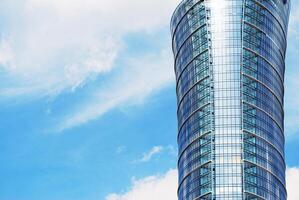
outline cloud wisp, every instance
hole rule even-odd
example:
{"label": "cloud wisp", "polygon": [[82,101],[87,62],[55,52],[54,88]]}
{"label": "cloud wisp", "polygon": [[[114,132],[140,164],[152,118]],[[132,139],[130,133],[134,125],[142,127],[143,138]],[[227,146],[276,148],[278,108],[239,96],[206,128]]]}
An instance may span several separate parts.
{"label": "cloud wisp", "polygon": [[137,161],[140,162],[147,162],[151,160],[154,155],[161,153],[164,149],[164,147],[162,146],[155,146],[148,152],[144,153],[142,158]]}
{"label": "cloud wisp", "polygon": [[123,106],[130,106],[143,103],[146,98],[156,92],[164,88],[174,81],[173,73],[172,75],[170,53],[163,51],[159,54],[148,55],[135,59],[129,59],[124,68],[115,77],[110,79],[109,83],[95,91],[93,95],[84,102],[80,102],[80,105],[62,120],[58,128],[59,132],[84,124],[101,116],[107,112],[115,108],[119,108]]}
{"label": "cloud wisp", "polygon": [[153,147],[148,151],[144,153],[143,154],[139,159],[133,161],[133,163],[145,163],[153,160],[153,158],[158,156],[159,154],[166,153],[170,156],[175,157],[177,156],[177,152],[176,148],[175,148],[171,145],[165,146],[161,146],[155,146]]}

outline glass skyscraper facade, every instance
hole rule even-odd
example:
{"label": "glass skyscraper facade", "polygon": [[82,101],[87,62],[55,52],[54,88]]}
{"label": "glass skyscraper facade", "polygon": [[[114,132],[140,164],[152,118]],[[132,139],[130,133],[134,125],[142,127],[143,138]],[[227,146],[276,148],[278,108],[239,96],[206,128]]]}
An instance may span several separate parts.
{"label": "glass skyscraper facade", "polygon": [[172,42],[175,61],[175,70],[177,83],[178,117],[178,135],[179,157],[178,163],[179,177],[178,200],[287,200],[287,194],[285,185],[284,122],[284,79],[287,30],[290,7],[290,0],[183,0],[175,11],[171,21]]}

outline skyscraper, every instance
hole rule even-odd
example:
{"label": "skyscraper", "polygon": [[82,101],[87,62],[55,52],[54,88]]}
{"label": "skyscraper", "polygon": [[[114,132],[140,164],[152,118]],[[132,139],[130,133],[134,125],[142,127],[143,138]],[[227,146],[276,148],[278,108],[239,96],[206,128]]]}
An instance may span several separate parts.
{"label": "skyscraper", "polygon": [[178,118],[178,134],[179,156],[178,164],[179,176],[178,200],[286,200],[287,196],[285,184],[284,123],[284,84],[285,62],[287,30],[290,5],[289,0],[183,0],[175,11],[171,21],[172,42],[175,61],[175,70],[177,82]]}

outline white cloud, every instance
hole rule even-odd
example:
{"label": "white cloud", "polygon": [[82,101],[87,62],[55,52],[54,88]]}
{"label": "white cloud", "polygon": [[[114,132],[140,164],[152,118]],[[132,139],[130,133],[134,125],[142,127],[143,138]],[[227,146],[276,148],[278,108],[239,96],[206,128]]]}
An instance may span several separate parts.
{"label": "white cloud", "polygon": [[9,62],[13,59],[12,51],[11,47],[9,43],[6,39],[2,38],[2,40],[0,42],[0,63],[6,66],[10,64]]}
{"label": "white cloud", "polygon": [[131,189],[127,193],[121,194],[111,194],[106,197],[105,200],[177,200],[177,194],[176,196],[177,186],[177,170],[169,170],[165,175],[161,176],[155,176],[147,177],[143,179],[135,181],[133,181],[133,185]]}
{"label": "white cloud", "polygon": [[76,109],[72,109],[74,111],[64,118],[58,128],[59,133],[60,131],[84,124],[92,120],[96,119],[110,110],[117,107],[135,105],[143,102],[144,98],[158,91],[173,82],[174,78],[171,61],[171,56],[169,52],[164,51],[160,53],[141,57],[142,58],[133,58],[127,61],[125,69],[123,67],[121,72],[109,81],[104,87],[100,87],[98,91],[94,91],[94,95],[83,103],[81,102]]}
{"label": "white cloud", "polygon": [[147,162],[151,160],[154,155],[158,154],[163,151],[164,147],[160,146],[155,146],[148,152],[144,153],[142,158],[139,160],[137,161],[142,162]]}
{"label": "white cloud", "polygon": [[0,84],[0,97],[11,97],[29,95],[40,96],[55,95],[67,90],[73,90],[97,76],[113,69],[115,60],[123,46],[123,37],[128,33],[141,31],[154,32],[167,25],[172,11],[179,0],[167,0],[163,1],[155,0],[125,0],[121,1],[115,0],[108,1],[100,0],[27,0],[23,1],[13,0],[2,0],[0,4],[1,10],[5,10],[1,15],[1,21],[4,21],[0,38],[0,70],[4,72],[7,84]]}
{"label": "white cloud", "polygon": [[[64,92],[76,92],[77,87],[82,87],[91,80],[95,80],[100,76],[110,77],[116,70],[123,70],[115,76],[104,85],[99,85],[88,100],[84,99],[76,104],[74,108],[63,118],[58,126],[59,131],[74,127],[96,119],[110,110],[123,105],[141,103],[147,96],[164,87],[173,80],[172,54],[163,52],[158,46],[154,54],[134,56],[123,58],[116,65],[122,67],[115,70],[117,58],[122,56],[126,46],[125,38],[128,34],[137,32],[147,34],[154,34],[169,26],[170,17],[179,0],[121,0],[113,0],[109,1],[99,0],[3,0],[0,5],[2,11],[0,21],[1,25],[0,44],[0,70],[1,74],[0,93],[1,101],[8,100],[12,98],[20,100],[56,96]],[[167,46],[169,41],[164,41]]]}
{"label": "white cloud", "polygon": [[154,156],[163,152],[169,153],[168,154],[168,155],[177,157],[177,149],[171,145],[167,145],[169,146],[155,146],[147,152],[144,153],[142,157],[138,160],[134,161],[135,162],[147,162],[151,160]]}
{"label": "white cloud", "polygon": [[299,182],[299,168],[288,168],[287,171],[287,184],[288,196],[288,200],[298,200],[299,198],[298,186]]}

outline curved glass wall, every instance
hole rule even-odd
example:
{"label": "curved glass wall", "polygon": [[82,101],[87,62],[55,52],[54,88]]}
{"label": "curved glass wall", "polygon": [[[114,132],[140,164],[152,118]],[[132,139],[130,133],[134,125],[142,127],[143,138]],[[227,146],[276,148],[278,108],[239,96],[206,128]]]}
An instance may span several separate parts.
{"label": "curved glass wall", "polygon": [[209,199],[226,200],[261,199],[286,200],[284,149],[284,79],[287,29],[290,6],[287,0],[183,0],[175,11],[171,21],[171,26],[173,51],[175,58],[175,72],[177,81],[178,119],[178,135],[179,157],[178,163],[179,175],[179,183],[178,194],[179,200]]}
{"label": "curved glass wall", "polygon": [[289,10],[289,2],[285,2],[280,0],[244,0],[244,7],[243,30],[243,50],[242,75],[242,99],[243,119],[244,165],[244,190],[246,199],[261,199],[286,200],[285,175],[284,136],[284,113],[283,109],[284,95],[284,82],[286,43],[287,30]]}
{"label": "curved glass wall", "polygon": [[202,199],[211,199],[212,189],[212,132],[213,122],[212,87],[210,64],[210,53],[209,25],[207,22],[207,9],[204,1],[196,0],[189,0],[181,3],[172,19],[173,46],[173,50],[175,57],[175,69],[177,80],[178,112],[178,117],[179,131],[178,135],[179,151],[179,159],[178,163],[180,183],[178,193],[180,199],[195,199],[200,197]]}

